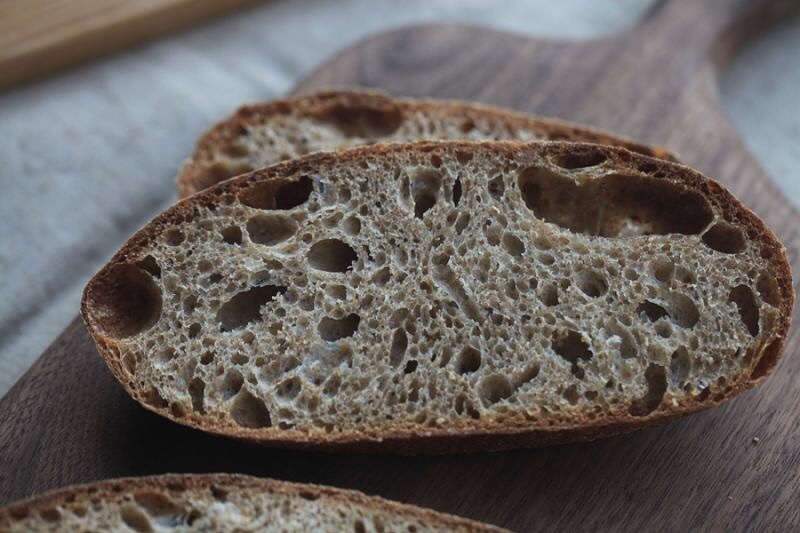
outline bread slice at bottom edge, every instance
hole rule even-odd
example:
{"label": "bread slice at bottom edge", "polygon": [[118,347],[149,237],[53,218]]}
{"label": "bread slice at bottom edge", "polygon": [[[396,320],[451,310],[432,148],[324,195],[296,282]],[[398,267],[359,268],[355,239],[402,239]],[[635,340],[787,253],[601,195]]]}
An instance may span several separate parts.
{"label": "bread slice at bottom edge", "polygon": [[515,140],[520,141],[553,140],[596,143],[620,146],[645,155],[674,160],[674,156],[665,149],[636,142],[625,137],[586,126],[471,102],[450,100],[395,98],[381,91],[339,88],[315,92],[289,98],[245,105],[228,118],[214,126],[199,139],[192,158],[185,162],[176,180],[178,196],[185,197],[231,177],[289,159],[319,151],[339,150],[378,143],[394,143],[427,140]]}
{"label": "bread slice at bottom edge", "polygon": [[785,249],[766,225],[719,184],[687,167],[607,146],[571,143],[443,142],[376,146],[337,153],[318,153],[235,178],[174,205],[137,233],[86,286],[82,314],[103,358],[129,393],[147,408],[187,426],[270,445],[412,453],[499,449],[592,438],[634,429],[714,405],[760,383],[777,363],[788,329],[794,295]]}
{"label": "bread slice at bottom edge", "polygon": [[166,531],[346,531],[365,532],[454,531],[499,532],[505,530],[486,524],[430,510],[366,495],[360,492],[316,485],[286,482],[241,475],[220,474],[186,475],[170,474],[137,478],[125,478],[59,489],[0,509],[0,531],[109,531],[132,530],[137,532]]}

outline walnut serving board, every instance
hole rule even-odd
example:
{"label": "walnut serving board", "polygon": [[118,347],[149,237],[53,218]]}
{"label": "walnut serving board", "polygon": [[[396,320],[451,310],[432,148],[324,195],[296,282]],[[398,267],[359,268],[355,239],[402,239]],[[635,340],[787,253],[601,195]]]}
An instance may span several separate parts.
{"label": "walnut serving board", "polygon": [[[787,531],[800,529],[800,362],[797,328],[793,328],[783,359],[769,380],[758,388],[719,407],[663,426],[599,441],[532,450],[480,454],[411,457],[306,453],[271,449],[239,443],[178,426],[144,410],[126,395],[99,357],[82,323],[76,319],[0,402],[0,504],[66,484],[123,476],[169,472],[235,472],[347,487],[520,530],[746,530]],[[737,0],[673,0],[663,3],[638,25],[623,33],[590,41],[558,42],[522,37],[482,28],[440,25],[405,28],[374,36],[339,54],[299,85],[298,92],[328,85],[358,85],[382,88],[399,95],[465,98],[586,123],[670,148],[685,162],[720,180],[769,223],[786,245],[797,272],[800,217],[751,156],[720,108],[716,85],[718,69],[743,40],[787,13],[793,2]]]}

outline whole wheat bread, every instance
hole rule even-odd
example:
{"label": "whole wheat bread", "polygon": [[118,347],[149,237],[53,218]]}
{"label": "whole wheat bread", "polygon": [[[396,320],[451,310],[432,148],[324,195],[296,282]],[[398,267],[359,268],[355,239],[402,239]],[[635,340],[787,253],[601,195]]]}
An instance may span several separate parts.
{"label": "whole wheat bread", "polygon": [[186,162],[176,180],[179,197],[188,196],[230,177],[313,152],[336,150],[381,142],[385,143],[427,140],[516,140],[523,141],[546,140],[578,141],[621,146],[646,155],[675,159],[667,150],[641,144],[626,138],[580,125],[515,112],[495,107],[459,101],[396,99],[383,92],[345,89],[311,93],[293,98],[253,104],[242,107],[232,116],[213,127],[199,139],[193,158]]}
{"label": "whole wheat bread", "polygon": [[411,452],[493,449],[589,438],[626,431],[708,407],[760,383],[776,364],[787,333],[794,295],[784,248],[763,222],[717,183],[687,167],[612,147],[570,143],[449,142],[384,145],[307,156],[229,180],[174,205],[138,232],[86,286],[81,314],[108,365],[130,394],[148,408],[178,422],[208,431],[274,445]]}
{"label": "whole wheat bread", "polygon": [[359,492],[315,485],[284,482],[241,475],[210,474],[206,475],[169,475],[121,479],[61,489],[0,509],[0,531],[134,531],[142,533],[156,531],[338,531],[373,532],[446,531],[499,532],[504,530],[481,523],[417,507],[368,496]]}

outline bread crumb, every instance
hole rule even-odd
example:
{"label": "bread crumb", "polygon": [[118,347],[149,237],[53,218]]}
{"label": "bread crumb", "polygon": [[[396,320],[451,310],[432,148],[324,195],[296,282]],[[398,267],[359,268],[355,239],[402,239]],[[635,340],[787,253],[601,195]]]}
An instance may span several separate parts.
{"label": "bread crumb", "polygon": [[752,441],[754,444],[758,444],[760,442],[760,438],[758,437],[753,437]]}
{"label": "bread crumb", "polygon": [[[317,155],[256,173],[170,209],[148,226],[153,242],[132,241],[86,288],[83,312],[101,348],[113,336],[106,355],[123,380],[135,379],[149,406],[173,418],[183,415],[205,430],[323,448],[338,444],[380,448],[381,436],[391,442],[386,450],[438,444],[438,435],[456,431],[477,448],[514,446],[528,442],[517,430],[560,429],[564,423],[634,423],[630,417],[658,417],[707,400],[715,402],[737,390],[747,362],[734,354],[755,350],[778,333],[780,310],[757,306],[758,275],[779,287],[784,265],[780,255],[765,265],[760,250],[772,242],[747,241],[744,251],[727,253],[701,243],[704,228],[718,217],[734,217],[704,195],[704,176],[664,164],[664,179],[646,176],[629,153],[590,145],[554,144],[442,144],[386,145],[349,152],[347,156]],[[728,208],[750,220],[745,208],[733,203]],[[747,328],[754,321],[764,326],[757,336]],[[399,437],[409,427],[417,438]],[[358,219],[359,230],[342,226]],[[701,321],[701,310],[713,310]]]}
{"label": "bread crumb", "polygon": [[[0,531],[147,531],[173,529],[197,531],[237,530],[244,531],[279,530],[288,531],[466,531],[497,533],[505,530],[453,516],[372,497],[354,491],[284,482],[238,475],[172,475],[122,479],[85,486],[68,487],[11,507],[0,508]],[[15,509],[26,509],[22,514]]]}

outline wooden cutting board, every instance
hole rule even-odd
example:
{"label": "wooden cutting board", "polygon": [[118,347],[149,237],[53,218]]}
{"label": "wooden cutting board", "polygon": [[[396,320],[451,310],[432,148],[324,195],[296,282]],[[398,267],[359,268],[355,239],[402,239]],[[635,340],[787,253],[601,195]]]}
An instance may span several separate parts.
{"label": "wooden cutting board", "polygon": [[0,0],[0,89],[8,88],[161,35],[188,27],[202,21],[254,3],[258,0]]}
{"label": "wooden cutting board", "polygon": [[[102,363],[82,324],[77,319],[0,402],[0,504],[62,485],[119,476],[173,472],[229,471],[348,487],[521,530],[732,530],[797,531],[800,527],[800,409],[798,334],[794,328],[783,359],[770,379],[759,388],[720,407],[664,426],[591,443],[489,454],[405,457],[301,453],[246,445],[174,425],[142,409],[129,399]],[[517,36],[486,29],[446,25],[404,28],[372,37],[339,54],[300,84],[299,91],[332,84],[375,86],[403,95],[468,98],[592,124],[674,149],[684,161],[721,180],[778,231],[797,269],[800,217],[759,167],[721,110],[716,85],[717,68],[742,40],[770,21],[784,15],[792,2],[733,0],[669,0],[637,26],[624,33],[592,41],[556,42]]]}

